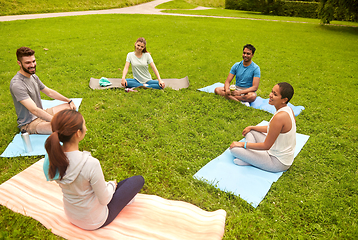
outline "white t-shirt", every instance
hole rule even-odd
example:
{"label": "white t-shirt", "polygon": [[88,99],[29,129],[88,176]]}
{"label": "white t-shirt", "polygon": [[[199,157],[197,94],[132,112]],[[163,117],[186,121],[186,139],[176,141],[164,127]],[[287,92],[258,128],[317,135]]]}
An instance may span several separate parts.
{"label": "white t-shirt", "polygon": [[154,61],[149,53],[143,53],[141,58],[138,58],[135,54],[135,52],[131,52],[127,54],[126,62],[129,62],[132,66],[133,78],[137,80],[137,81],[141,83],[145,83],[151,80],[152,80],[152,78],[150,74],[148,69],[148,65]]}

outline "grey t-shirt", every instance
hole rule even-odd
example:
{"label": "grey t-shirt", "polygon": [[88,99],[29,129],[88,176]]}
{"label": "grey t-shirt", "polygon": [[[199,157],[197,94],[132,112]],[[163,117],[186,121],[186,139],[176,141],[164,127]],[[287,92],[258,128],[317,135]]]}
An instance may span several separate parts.
{"label": "grey t-shirt", "polygon": [[27,108],[20,103],[20,101],[30,98],[34,101],[37,106],[42,109],[42,104],[41,100],[40,91],[46,87],[40,80],[37,75],[33,74],[30,78],[25,77],[25,76],[18,72],[12,79],[10,83],[10,90],[13,100],[17,116],[17,121],[19,129],[20,127],[29,123],[38,118],[30,112]]}

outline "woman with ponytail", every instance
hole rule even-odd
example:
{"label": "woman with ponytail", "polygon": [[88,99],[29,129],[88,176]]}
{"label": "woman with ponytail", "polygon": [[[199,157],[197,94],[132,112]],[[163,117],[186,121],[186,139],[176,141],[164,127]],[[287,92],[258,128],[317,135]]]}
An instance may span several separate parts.
{"label": "woman with ponytail", "polygon": [[61,111],[54,116],[51,122],[53,132],[46,141],[45,146],[47,153],[44,164],[44,172],[47,180],[55,180],[61,188],[63,193],[63,201],[65,214],[71,223],[83,229],[90,230],[98,229],[107,225],[112,222],[123,208],[134,200],[135,195],[140,191],[144,184],[144,180],[142,176],[134,176],[126,179],[120,182],[112,181],[106,182],[99,162],[96,158],[92,157],[90,153],[85,151],[81,152],[78,146],[80,141],[85,137],[86,131],[85,121],[81,114],[74,110],[67,109]]}

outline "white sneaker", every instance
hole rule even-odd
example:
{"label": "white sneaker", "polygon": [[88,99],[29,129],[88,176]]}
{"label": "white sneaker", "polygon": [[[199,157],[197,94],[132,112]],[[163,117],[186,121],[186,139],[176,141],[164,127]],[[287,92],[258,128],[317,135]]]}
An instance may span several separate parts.
{"label": "white sneaker", "polygon": [[235,158],[234,161],[235,164],[241,166],[249,166],[250,164],[243,161],[241,159]]}
{"label": "white sneaker", "polygon": [[250,107],[250,106],[249,102],[245,102],[241,101],[241,103],[248,107]]}

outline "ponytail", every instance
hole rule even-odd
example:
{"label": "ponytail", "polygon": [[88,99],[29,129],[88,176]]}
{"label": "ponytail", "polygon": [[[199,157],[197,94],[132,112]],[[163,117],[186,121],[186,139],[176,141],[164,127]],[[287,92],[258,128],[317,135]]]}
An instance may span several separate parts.
{"label": "ponytail", "polygon": [[83,131],[82,130],[83,122],[83,118],[81,114],[75,110],[69,109],[65,109],[55,114],[51,122],[51,125],[53,133],[48,137],[45,143],[45,148],[48,154],[49,160],[49,176],[52,180],[55,176],[57,171],[59,172],[61,181],[65,174],[68,166],[69,165],[69,161],[62,149],[60,142],[65,143],[71,140],[72,136],[79,130]]}
{"label": "ponytail", "polygon": [[51,134],[47,139],[45,143],[45,148],[48,154],[49,160],[50,158],[49,165],[49,171],[48,173],[50,178],[53,179],[56,174],[57,169],[59,171],[61,181],[65,173],[67,168],[69,164],[69,162],[65,154],[62,149],[57,131]]}

